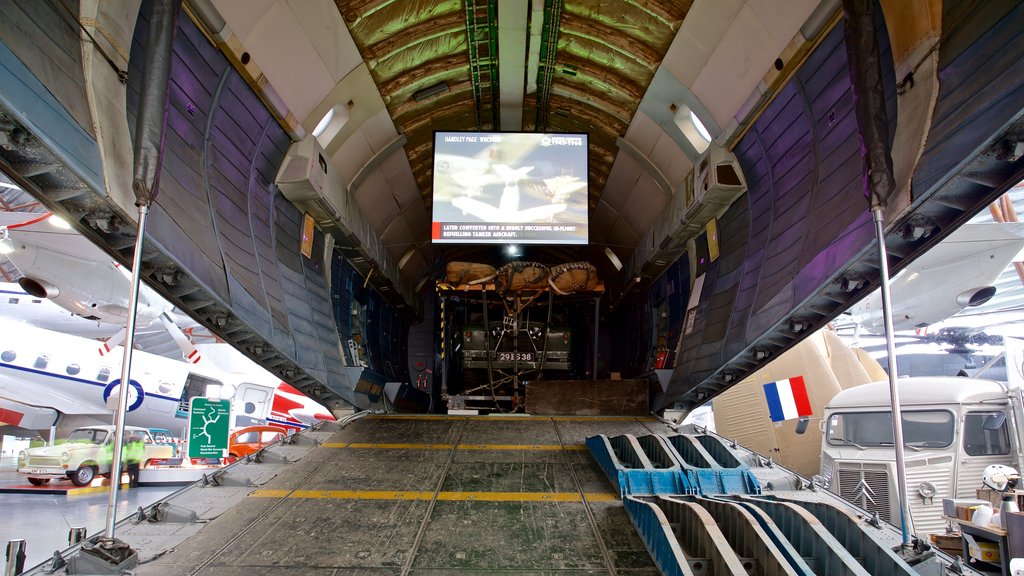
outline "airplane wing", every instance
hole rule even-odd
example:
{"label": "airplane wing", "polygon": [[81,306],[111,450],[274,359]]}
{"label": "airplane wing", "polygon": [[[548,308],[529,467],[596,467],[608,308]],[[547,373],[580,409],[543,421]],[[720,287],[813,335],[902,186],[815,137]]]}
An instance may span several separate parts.
{"label": "airplane wing", "polygon": [[506,215],[507,221],[517,223],[525,223],[542,221],[544,219],[549,218],[563,211],[567,208],[567,204],[563,203],[558,203],[530,208],[514,212]]}
{"label": "airplane wing", "polygon": [[507,182],[514,182],[521,179],[534,168],[534,166],[530,166],[519,168],[512,168],[503,164],[494,164],[493,169]]}
{"label": "airplane wing", "polygon": [[486,222],[500,222],[505,221],[505,215],[496,207],[472,198],[464,197],[458,197],[451,200],[452,205],[466,213],[470,214],[477,217]]}
{"label": "airplane wing", "polygon": [[567,209],[567,204],[562,203],[540,206],[512,212],[503,211],[493,206],[471,198],[453,198],[452,204],[466,213],[470,214],[488,222],[526,223],[539,221],[559,213]]}
{"label": "airplane wing", "polygon": [[59,415],[54,409],[26,405],[6,399],[0,397],[0,427],[11,426],[33,430],[39,430],[46,429],[58,421]]}
{"label": "airplane wing", "polygon": [[80,396],[71,396],[49,387],[33,386],[6,374],[0,372],[0,398],[12,402],[31,407],[44,408],[50,408],[66,414],[86,414],[109,415],[110,411],[102,402],[102,389],[96,395],[97,403],[86,401]]}

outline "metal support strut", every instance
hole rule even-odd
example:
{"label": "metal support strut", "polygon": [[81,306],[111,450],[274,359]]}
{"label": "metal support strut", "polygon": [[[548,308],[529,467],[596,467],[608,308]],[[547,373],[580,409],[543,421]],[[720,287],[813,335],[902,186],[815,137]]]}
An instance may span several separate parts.
{"label": "metal support strut", "polygon": [[883,211],[880,207],[872,210],[879,250],[881,286],[881,291],[888,363],[888,372],[892,410],[892,422],[894,434],[894,442],[902,537],[902,544],[905,549],[910,547],[910,521],[908,512],[906,474],[900,402],[898,391],[897,363],[893,332],[892,307],[890,296],[889,278],[883,220]]}

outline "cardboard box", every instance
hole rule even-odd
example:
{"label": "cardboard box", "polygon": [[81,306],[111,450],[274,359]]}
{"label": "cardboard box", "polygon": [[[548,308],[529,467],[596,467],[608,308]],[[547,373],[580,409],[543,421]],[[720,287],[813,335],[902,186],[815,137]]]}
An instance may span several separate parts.
{"label": "cardboard box", "polygon": [[998,544],[990,542],[979,542],[968,536],[964,537],[968,539],[968,552],[971,557],[987,562],[996,564],[1000,563],[1000,557]]}

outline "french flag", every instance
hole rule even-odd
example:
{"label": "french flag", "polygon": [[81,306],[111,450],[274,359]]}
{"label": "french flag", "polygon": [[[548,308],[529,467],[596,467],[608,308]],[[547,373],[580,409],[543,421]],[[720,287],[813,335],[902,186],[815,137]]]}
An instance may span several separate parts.
{"label": "french flag", "polygon": [[808,397],[803,377],[797,376],[789,379],[764,384],[764,389],[771,420],[776,422],[813,415]]}

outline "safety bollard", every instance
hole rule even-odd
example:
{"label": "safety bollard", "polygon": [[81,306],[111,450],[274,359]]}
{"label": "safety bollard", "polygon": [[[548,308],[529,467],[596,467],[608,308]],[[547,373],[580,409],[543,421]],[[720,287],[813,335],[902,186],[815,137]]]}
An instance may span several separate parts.
{"label": "safety bollard", "polygon": [[6,560],[4,576],[15,576],[23,571],[25,562],[26,555],[25,551],[27,542],[23,539],[15,539],[8,542],[6,552]]}
{"label": "safety bollard", "polygon": [[87,535],[87,529],[84,527],[74,527],[69,530],[68,542],[69,546],[73,546],[81,542],[86,539]]}

